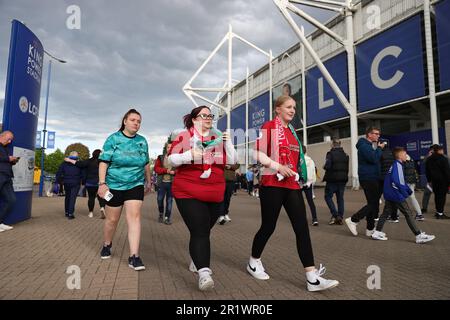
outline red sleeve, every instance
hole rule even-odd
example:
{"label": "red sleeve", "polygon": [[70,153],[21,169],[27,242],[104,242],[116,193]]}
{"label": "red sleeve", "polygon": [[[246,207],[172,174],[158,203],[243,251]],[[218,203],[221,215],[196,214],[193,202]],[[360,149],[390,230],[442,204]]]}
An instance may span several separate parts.
{"label": "red sleeve", "polygon": [[168,155],[174,154],[178,154],[183,153],[191,149],[190,146],[190,135],[188,131],[183,131],[176,137],[172,143],[170,150],[168,151]]}
{"label": "red sleeve", "polygon": [[162,175],[167,173],[167,169],[163,168],[162,165],[160,158],[161,157],[158,157],[155,164],[154,169],[154,170],[157,174]]}

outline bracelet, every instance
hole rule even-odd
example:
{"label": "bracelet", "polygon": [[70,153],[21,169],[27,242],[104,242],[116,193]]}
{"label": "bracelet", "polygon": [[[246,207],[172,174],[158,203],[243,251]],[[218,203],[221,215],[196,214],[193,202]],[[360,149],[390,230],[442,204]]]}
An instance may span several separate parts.
{"label": "bracelet", "polygon": [[99,186],[104,185],[106,185],[106,182],[99,182],[98,186],[99,184]]}

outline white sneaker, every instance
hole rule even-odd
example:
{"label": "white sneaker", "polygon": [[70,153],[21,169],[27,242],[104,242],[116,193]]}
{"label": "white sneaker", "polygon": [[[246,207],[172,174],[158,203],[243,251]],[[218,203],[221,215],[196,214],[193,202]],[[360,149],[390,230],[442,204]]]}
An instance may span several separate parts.
{"label": "white sneaker", "polygon": [[251,257],[247,265],[247,271],[255,278],[261,280],[267,280],[271,277],[266,273],[261,261],[261,259],[253,259]]}
{"label": "white sneaker", "polygon": [[89,218],[93,218],[93,212],[89,212],[88,216]]}
{"label": "white sneaker", "polygon": [[218,219],[217,223],[221,225],[225,224],[227,222],[224,216],[220,216]]}
{"label": "white sneaker", "polygon": [[375,230],[372,235],[372,239],[377,240],[388,240],[388,238],[387,238],[385,233],[380,231],[377,231]]}
{"label": "white sneaker", "polygon": [[371,230],[367,230],[366,228],[366,235],[367,237],[371,237],[375,231],[375,229]]}
{"label": "white sneaker", "polygon": [[231,220],[231,219],[228,214],[224,216],[224,219],[227,221],[225,222],[230,222]]}
{"label": "white sneaker", "polygon": [[0,223],[0,229],[2,229],[4,231],[12,230],[13,228],[13,227],[2,223],[1,225]]}
{"label": "white sneaker", "polygon": [[339,285],[339,281],[335,280],[331,280],[323,278],[322,275],[324,275],[326,270],[321,264],[319,270],[315,271],[316,275],[316,279],[315,282],[311,282],[307,279],[307,290],[311,292],[320,291],[322,291],[328,289],[333,288]]}
{"label": "white sneaker", "polygon": [[422,232],[422,233],[416,236],[416,243],[418,244],[422,244],[433,240],[436,237],[433,235],[428,235],[424,232]]}
{"label": "white sneaker", "polygon": [[214,282],[211,276],[212,271],[208,268],[201,268],[203,269],[199,270],[199,290],[204,291],[210,290],[214,288]]}
{"label": "white sneaker", "polygon": [[358,234],[357,227],[357,223],[352,222],[350,217],[345,219],[345,222],[351,233],[355,236],[359,235]]}
{"label": "white sneaker", "polygon": [[[193,272],[194,273],[198,273],[198,271],[193,261],[191,260],[189,267],[189,271]],[[212,270],[210,270],[210,274],[212,275],[213,274]]]}

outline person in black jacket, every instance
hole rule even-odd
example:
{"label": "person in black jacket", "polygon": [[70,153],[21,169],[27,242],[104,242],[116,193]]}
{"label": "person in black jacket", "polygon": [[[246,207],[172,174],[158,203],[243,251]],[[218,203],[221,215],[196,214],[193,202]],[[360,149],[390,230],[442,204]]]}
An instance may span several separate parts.
{"label": "person in black jacket", "polygon": [[[335,224],[339,225],[343,225],[344,207],[344,193],[346,184],[348,180],[349,162],[349,156],[346,154],[341,146],[340,140],[335,138],[332,142],[332,149],[327,153],[324,168],[326,171],[323,179],[326,183],[325,192],[325,200],[330,210],[332,216],[329,224],[331,225]],[[338,208],[337,211],[333,201],[333,195],[336,194]]]}
{"label": "person in black jacket", "polygon": [[11,143],[14,137],[13,133],[10,131],[5,131],[0,134],[0,232],[1,232],[13,229],[11,226],[4,224],[4,220],[10,212],[12,208],[16,202],[16,197],[13,188],[13,182],[12,180],[13,176],[12,165],[14,165],[18,162],[20,158],[12,156],[10,156],[7,147],[7,145]]}
{"label": "person in black jacket", "polygon": [[[82,178],[82,172],[80,168],[76,166],[72,163],[67,162],[63,162],[60,166],[57,172],[56,177],[57,180],[62,178],[64,182],[65,196],[65,214],[68,219],[75,219],[74,215],[75,205],[77,197],[79,191]],[[78,160],[78,152],[72,151],[68,157],[73,160]]]}
{"label": "person in black jacket", "polygon": [[435,195],[435,200],[436,210],[435,219],[449,219],[449,217],[444,214],[444,208],[446,200],[446,196],[448,191],[448,187],[450,182],[450,170],[449,163],[446,157],[444,156],[443,147],[438,145],[433,145],[433,154],[427,159],[426,166],[426,176],[428,180]]}
{"label": "person in black jacket", "polygon": [[105,218],[105,210],[106,200],[105,200],[97,195],[98,190],[99,176],[98,172],[99,166],[99,161],[98,159],[101,152],[102,151],[99,149],[94,150],[90,159],[82,161],[73,160],[69,158],[65,158],[65,161],[71,163],[84,170],[85,178],[85,184],[88,194],[88,200],[89,218],[93,218],[93,211],[95,204],[95,198],[97,197],[100,207],[101,214],[100,218],[103,219]]}
{"label": "person in black jacket", "polygon": [[[382,194],[383,196],[384,180],[388,173],[390,168],[394,162],[395,159],[391,149],[388,145],[387,141],[384,140],[385,146],[382,150],[382,154],[380,160],[380,167],[379,186],[379,190],[378,203],[377,212],[375,216],[375,220],[377,221],[379,216],[379,206]],[[388,221],[396,223],[399,223],[397,211],[393,210],[390,217],[388,217]]]}

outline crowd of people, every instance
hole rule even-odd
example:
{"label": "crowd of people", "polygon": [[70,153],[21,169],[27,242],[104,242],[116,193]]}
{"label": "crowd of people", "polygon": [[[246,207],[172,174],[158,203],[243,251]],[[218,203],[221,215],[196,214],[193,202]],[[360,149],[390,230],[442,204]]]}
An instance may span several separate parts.
{"label": "crowd of people", "polygon": [[[295,114],[296,103],[289,95],[282,95],[275,101],[275,118],[263,124],[253,152],[253,158],[257,164],[249,166],[243,174],[229,132],[221,132],[213,127],[214,116],[208,106],[196,107],[183,118],[184,130],[170,136],[151,171],[147,140],[139,134],[142,118],[137,110],[131,109],[123,116],[120,128],[106,139],[102,149],[95,150],[90,159],[82,161],[76,151],[72,151],[60,166],[56,175],[57,181],[63,181],[65,193],[64,215],[70,220],[75,219],[75,206],[81,183],[85,185],[88,193],[88,217],[93,218],[96,197],[100,207],[100,218],[104,219],[103,235],[104,239],[100,254],[102,260],[112,256],[112,242],[123,209],[125,209],[128,229],[129,254],[128,265],[135,270],[144,270],[145,266],[139,254],[141,235],[141,214],[144,196],[154,188],[157,193],[158,221],[166,225],[172,225],[172,207],[173,199],[190,235],[188,247],[190,258],[189,270],[198,275],[198,288],[203,291],[215,287],[210,264],[211,251],[210,236],[214,226],[231,222],[230,205],[232,197],[242,188],[251,196],[259,198],[261,214],[260,226],[249,246],[249,259],[245,270],[257,280],[267,280],[271,277],[262,262],[264,249],[275,229],[282,207],[286,211],[295,234],[298,256],[305,272],[306,287],[308,291],[320,291],[338,286],[338,281],[324,278],[325,267],[316,268],[304,197],[307,201],[311,217],[311,226],[319,226],[313,188],[317,180],[318,169],[291,124]],[[365,235],[375,240],[388,240],[387,234],[382,231],[386,221],[398,222],[399,211],[404,215],[417,243],[429,242],[436,237],[423,232],[416,222],[423,222],[431,193],[435,195],[436,219],[449,219],[443,212],[450,179],[450,165],[442,146],[433,145],[425,161],[426,184],[421,208],[414,192],[419,181],[415,163],[402,147],[389,148],[387,141],[380,140],[381,130],[371,126],[357,143],[359,183],[364,192],[366,204],[353,215],[346,217],[344,196],[349,174],[349,156],[345,152],[339,139],[334,138],[325,157],[323,182],[325,182],[324,200],[330,211],[329,225],[346,225],[352,235],[358,236],[358,226],[362,219],[366,220]],[[11,131],[4,131],[0,136],[0,233],[13,228],[3,223],[15,202],[12,180],[12,167],[19,159],[8,154],[7,146],[15,138]],[[381,198],[384,198],[384,207],[380,215]]]}

